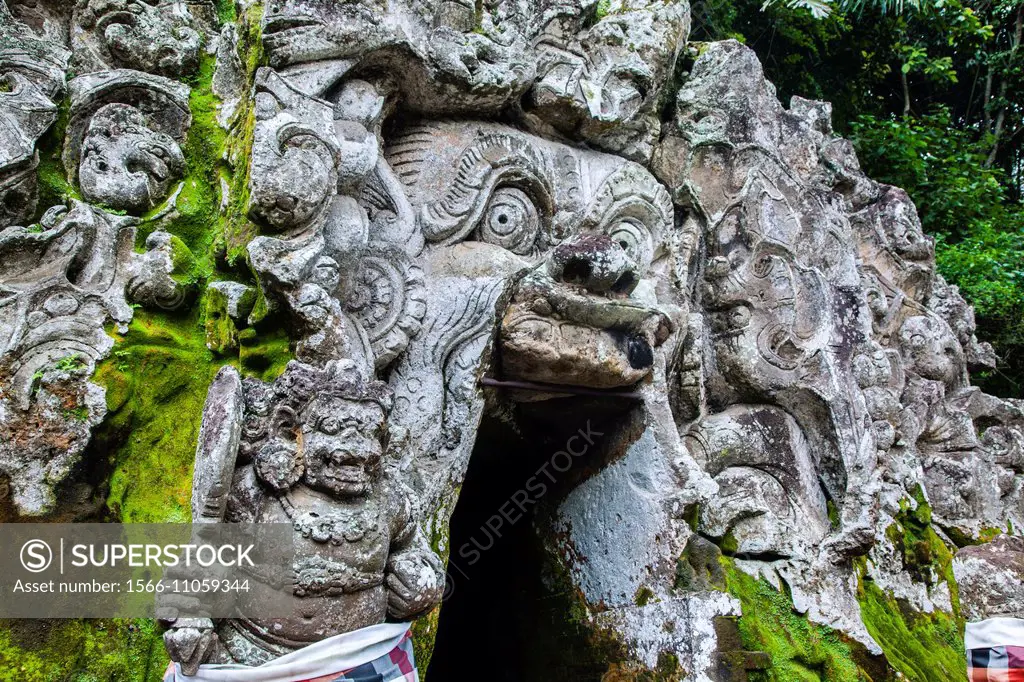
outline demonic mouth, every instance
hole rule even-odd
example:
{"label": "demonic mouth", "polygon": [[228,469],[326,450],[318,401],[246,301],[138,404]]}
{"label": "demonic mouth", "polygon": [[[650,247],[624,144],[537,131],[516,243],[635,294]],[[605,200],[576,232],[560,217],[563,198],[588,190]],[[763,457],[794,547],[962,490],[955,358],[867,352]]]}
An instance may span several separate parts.
{"label": "demonic mouth", "polygon": [[591,294],[570,286],[560,285],[535,272],[521,282],[502,322],[501,331],[501,362],[504,378],[508,379],[600,389],[610,389],[633,385],[649,374],[654,362],[653,349],[663,343],[672,331],[672,324],[666,314],[625,297],[609,298]]}
{"label": "demonic mouth", "polygon": [[329,455],[321,474],[324,480],[342,484],[363,484],[366,479],[365,463],[359,456],[349,453],[340,451],[336,451]]}

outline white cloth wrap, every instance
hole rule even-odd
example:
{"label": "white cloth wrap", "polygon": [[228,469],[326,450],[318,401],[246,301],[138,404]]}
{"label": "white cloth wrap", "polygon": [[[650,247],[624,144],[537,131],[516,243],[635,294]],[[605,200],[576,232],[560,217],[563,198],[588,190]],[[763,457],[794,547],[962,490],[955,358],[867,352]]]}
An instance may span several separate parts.
{"label": "white cloth wrap", "polygon": [[971,649],[992,648],[1002,646],[1024,646],[1024,619],[1012,618],[993,618],[980,621],[967,623],[965,630],[965,649]]}
{"label": "white cloth wrap", "polygon": [[181,671],[180,664],[174,663],[174,682],[292,682],[340,673],[387,655],[400,644],[410,627],[410,623],[385,623],[334,636],[307,646],[262,665],[254,667],[237,664],[202,664],[195,676],[186,676]]}

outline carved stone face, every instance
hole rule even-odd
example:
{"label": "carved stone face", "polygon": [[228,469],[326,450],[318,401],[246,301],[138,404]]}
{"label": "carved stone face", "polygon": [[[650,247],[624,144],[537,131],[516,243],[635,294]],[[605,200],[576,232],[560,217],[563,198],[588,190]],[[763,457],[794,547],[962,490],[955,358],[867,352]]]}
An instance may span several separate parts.
{"label": "carved stone face", "polygon": [[553,22],[551,35],[543,36],[537,46],[538,75],[525,107],[555,128],[571,134],[576,134],[604,149],[625,155],[634,160],[643,160],[649,157],[660,129],[660,120],[654,115],[661,87],[674,65],[677,52],[687,31],[688,17],[685,7],[675,4],[652,3],[651,7],[609,15],[566,41],[558,36],[559,22]]}
{"label": "carved stone face", "polygon": [[381,442],[385,426],[384,412],[377,404],[369,402],[356,402],[336,397],[327,396],[315,398],[303,432],[302,441],[306,483],[312,488],[337,497],[354,497],[368,494],[378,474],[382,452]]}
{"label": "carved stone face", "polygon": [[906,367],[926,379],[943,382],[951,387],[959,377],[965,362],[962,348],[947,324],[936,318],[925,316],[916,316],[908,319],[903,323],[899,333],[900,348]]}
{"label": "carved stone face", "polygon": [[103,47],[112,66],[131,68],[149,73],[173,77],[181,76],[197,68],[201,38],[195,30],[173,19],[170,12],[146,0],[90,0],[86,9],[80,16],[80,22],[93,31],[96,39]]}
{"label": "carved stone face", "polygon": [[388,159],[397,174],[405,180],[424,235],[436,251],[459,244],[500,275],[498,263],[528,273],[519,283],[503,322],[501,338],[504,370],[506,377],[551,383],[569,383],[604,388],[633,384],[649,372],[653,359],[651,349],[665,340],[672,326],[666,316],[630,295],[663,252],[662,236],[672,228],[672,209],[666,192],[646,170],[621,158],[570,148],[507,128],[486,124],[435,124],[415,129],[395,140]]}
{"label": "carved stone face", "polygon": [[149,128],[141,112],[133,107],[122,104],[110,104],[98,110],[91,120],[83,142],[79,171],[79,179],[83,195],[88,201],[135,213],[141,213],[153,207],[166,197],[173,182],[184,172],[184,159],[180,148],[172,138]]}
{"label": "carved stone face", "polygon": [[387,10],[382,6],[377,17],[369,16],[368,8],[332,0],[271,0],[265,4],[264,43],[273,65],[282,65],[342,56],[374,44],[382,32],[381,24],[387,21]]}

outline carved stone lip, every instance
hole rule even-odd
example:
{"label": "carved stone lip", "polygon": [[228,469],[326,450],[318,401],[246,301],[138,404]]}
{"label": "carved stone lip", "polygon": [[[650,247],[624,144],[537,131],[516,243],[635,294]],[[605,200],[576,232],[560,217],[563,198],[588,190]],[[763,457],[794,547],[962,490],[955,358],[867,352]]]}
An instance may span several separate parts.
{"label": "carved stone lip", "polygon": [[595,389],[614,389],[633,385],[648,375],[653,365],[653,346],[649,333],[620,328],[600,328],[547,315],[540,315],[520,304],[512,304],[501,325],[501,363],[505,376],[514,380],[585,387]]}
{"label": "carved stone lip", "polygon": [[304,29],[316,26],[322,26],[323,22],[312,16],[292,15],[272,15],[267,17],[263,27],[264,36],[277,35],[297,29]]}
{"label": "carved stone lip", "polygon": [[532,309],[539,317],[555,316],[565,321],[603,331],[614,330],[646,336],[652,346],[660,346],[675,329],[671,319],[662,311],[625,296],[615,298],[590,293],[580,288],[557,283],[547,278],[535,275],[524,278],[517,288],[514,300],[524,308]]}

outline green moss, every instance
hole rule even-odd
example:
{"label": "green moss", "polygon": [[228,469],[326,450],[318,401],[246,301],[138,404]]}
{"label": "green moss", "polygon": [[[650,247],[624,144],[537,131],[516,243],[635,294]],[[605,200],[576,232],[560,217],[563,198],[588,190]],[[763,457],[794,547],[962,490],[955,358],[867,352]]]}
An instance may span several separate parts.
{"label": "green moss", "polygon": [[114,518],[126,522],[188,522],[192,466],[205,395],[218,367],[205,345],[205,334],[195,315],[186,318],[139,310],[124,338],[118,338],[117,352],[99,366],[94,380],[107,389],[108,417],[95,434],[92,445],[94,461],[106,460],[111,472],[107,504]]}
{"label": "green moss", "polygon": [[654,592],[646,586],[642,586],[636,590],[634,597],[634,603],[640,607],[646,606],[654,596]]}
{"label": "green moss", "polygon": [[790,596],[773,588],[766,580],[753,578],[736,568],[730,559],[723,557],[721,561],[726,574],[728,592],[741,601],[743,614],[738,624],[742,643],[747,650],[766,652],[772,661],[769,670],[750,672],[751,681],[778,682],[816,681],[847,682],[872,679],[857,663],[853,646],[839,634],[827,627],[809,622],[806,617],[794,612]]}
{"label": "green moss", "polygon": [[429,666],[438,629],[440,610],[439,606],[426,615],[419,618],[413,622],[411,630],[412,634],[412,641],[416,666],[421,679],[425,679],[426,673]]}
{"label": "green moss", "polygon": [[988,542],[1003,534],[1014,534],[1012,522],[1008,522],[1006,529],[998,528],[984,528],[980,530],[977,536],[966,533],[954,527],[942,528],[946,535],[957,547],[961,548],[973,545],[983,544]]}
{"label": "green moss", "polygon": [[234,0],[216,0],[216,8],[218,20],[221,24],[226,24],[236,22],[237,16]]}
{"label": "green moss", "polygon": [[738,550],[738,542],[731,530],[721,539],[719,546],[723,554],[730,556],[734,555]]}
{"label": "green moss", "polygon": [[69,199],[80,199],[79,191],[67,180],[67,173],[63,165],[62,158],[63,143],[68,121],[69,104],[65,100],[60,106],[58,120],[41,139],[37,145],[39,153],[39,165],[37,169],[38,187],[38,197],[37,218],[51,207],[65,203]]}
{"label": "green moss", "polygon": [[228,297],[222,292],[213,288],[208,288],[205,302],[205,332],[206,344],[213,352],[223,355],[234,349],[238,349],[238,330],[228,311]]}
{"label": "green moss", "polygon": [[679,679],[683,671],[679,660],[676,655],[666,652],[662,652],[658,658],[656,673],[657,679],[666,680],[675,680]]}
{"label": "green moss", "polygon": [[290,347],[290,340],[286,332],[280,328],[269,331],[258,331],[252,327],[238,333],[239,349],[239,367],[244,374],[268,381],[276,379],[284,370],[290,360],[294,357]]}
{"label": "green moss", "polygon": [[103,682],[115,680],[119,682],[155,682],[160,680],[168,662],[159,630],[152,620],[67,620],[5,621],[0,628],[0,682]]}
{"label": "green moss", "polygon": [[[155,228],[166,229],[182,240],[183,244],[194,253],[204,256],[210,252],[210,246],[219,230],[220,210],[220,183],[223,153],[227,143],[227,135],[217,122],[217,107],[220,100],[212,93],[212,81],[215,68],[215,56],[203,53],[197,73],[189,79],[191,88],[189,103],[192,120],[183,149],[186,161],[186,169],[180,190],[174,200],[174,208],[168,223],[162,214],[165,207],[158,207],[143,217],[138,236],[140,244]],[[199,261],[204,264],[207,276],[212,268],[208,258],[201,257]]]}
{"label": "green moss", "polygon": [[959,618],[959,594],[952,570],[953,551],[946,545],[931,526],[931,510],[918,490],[915,495],[917,506],[905,505],[885,534],[901,554],[904,568],[915,579],[930,585],[945,582],[949,588],[954,612],[952,616],[939,611],[929,614],[918,613],[906,603],[887,594],[866,575],[865,560],[861,559],[860,582],[858,593],[862,619],[870,633],[882,648],[891,666],[909,679],[940,682],[965,679],[964,647],[962,637],[962,622]]}
{"label": "green moss", "polygon": [[953,618],[943,613],[924,614],[916,612],[885,593],[874,582],[862,577],[858,595],[862,618],[868,630],[882,648],[891,666],[904,675],[906,679],[933,682],[962,682],[966,677],[964,650],[960,624]]}
{"label": "green moss", "polygon": [[[248,218],[249,190],[249,176],[253,142],[255,134],[255,103],[253,98],[244,98],[237,115],[227,149],[228,157],[235,171],[230,181],[230,198],[226,207],[224,220],[219,238],[228,262],[232,265],[246,259],[245,246],[259,232]],[[266,63],[261,37],[262,4],[256,3],[246,11],[240,37],[239,48],[247,81],[252,83],[258,68]]]}

